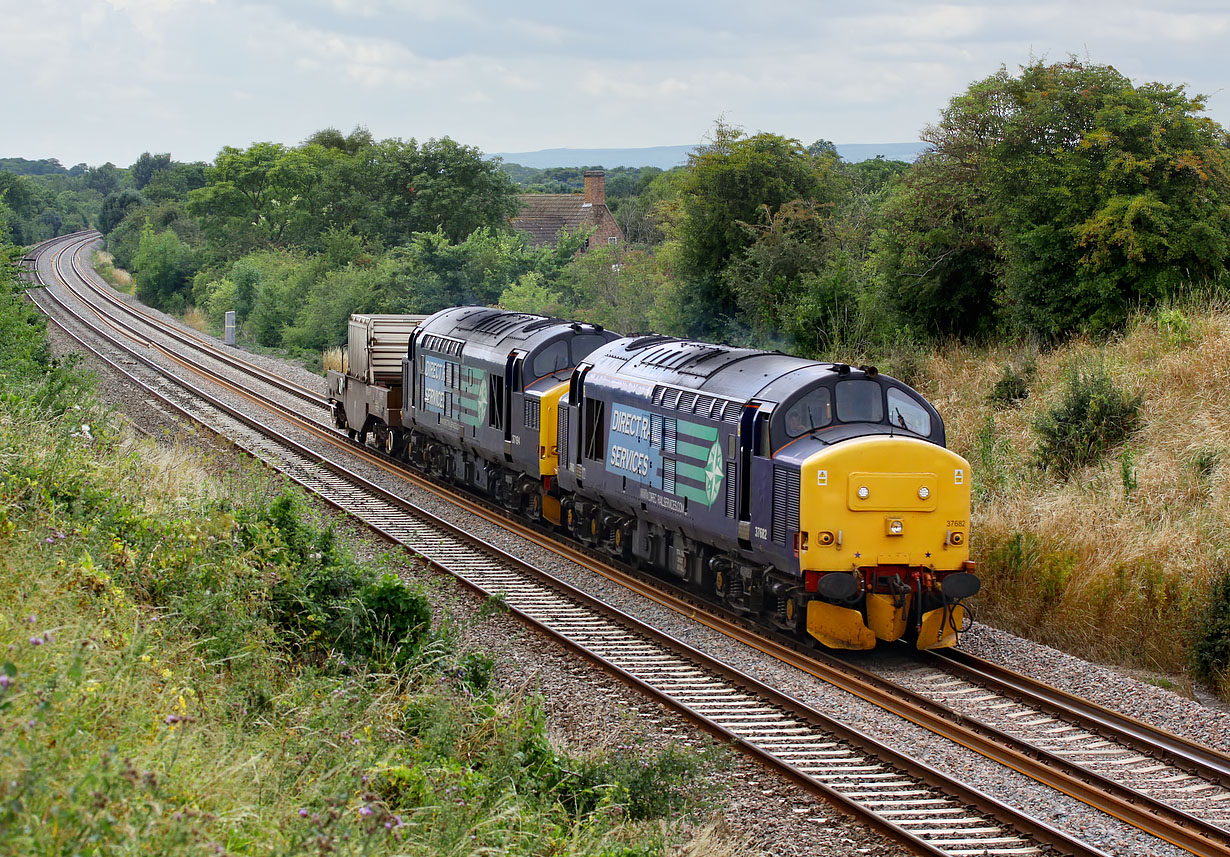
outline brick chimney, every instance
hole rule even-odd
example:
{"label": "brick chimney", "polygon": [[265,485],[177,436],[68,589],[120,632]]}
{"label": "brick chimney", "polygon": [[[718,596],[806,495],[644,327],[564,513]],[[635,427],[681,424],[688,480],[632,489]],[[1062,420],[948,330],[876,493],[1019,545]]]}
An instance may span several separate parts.
{"label": "brick chimney", "polygon": [[601,170],[585,170],[584,175],[584,203],[596,206],[605,204],[605,173]]}

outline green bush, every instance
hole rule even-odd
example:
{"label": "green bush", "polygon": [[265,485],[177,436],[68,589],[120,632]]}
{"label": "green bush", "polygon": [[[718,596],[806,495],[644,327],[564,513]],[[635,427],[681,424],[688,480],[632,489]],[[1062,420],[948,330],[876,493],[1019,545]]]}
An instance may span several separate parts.
{"label": "green bush", "polygon": [[1104,366],[1095,365],[1082,368],[1070,366],[1064,381],[1064,389],[1058,402],[1038,417],[1032,426],[1038,441],[1035,453],[1035,463],[1043,469],[1052,471],[1066,479],[1077,469],[1098,459],[1109,449],[1120,443],[1136,431],[1140,424],[1141,396],[1133,396],[1118,388]]}
{"label": "green bush", "polygon": [[1230,676],[1230,570],[1223,570],[1210,587],[1204,606],[1198,616],[1195,627],[1195,636],[1191,649],[1191,666],[1193,674],[1199,679],[1212,682],[1226,681]]}
{"label": "green bush", "polygon": [[1036,374],[1036,364],[1032,356],[1019,364],[1008,362],[1002,368],[1001,375],[988,397],[988,401],[997,408],[1017,407],[1030,395],[1030,384]]}

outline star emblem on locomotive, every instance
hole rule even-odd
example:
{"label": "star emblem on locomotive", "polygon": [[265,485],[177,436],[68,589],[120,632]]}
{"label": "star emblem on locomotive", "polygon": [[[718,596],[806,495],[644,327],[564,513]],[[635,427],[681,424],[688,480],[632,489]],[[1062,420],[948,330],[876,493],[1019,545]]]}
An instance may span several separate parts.
{"label": "star emblem on locomotive", "polygon": [[488,400],[488,385],[485,378],[481,381],[475,382],[474,386],[477,387],[476,394],[476,403],[477,417],[480,422],[484,422],[487,416]]}
{"label": "star emblem on locomotive", "polygon": [[709,505],[713,504],[718,495],[724,472],[720,445],[716,441],[710,448],[705,469],[706,485],[706,494]]}

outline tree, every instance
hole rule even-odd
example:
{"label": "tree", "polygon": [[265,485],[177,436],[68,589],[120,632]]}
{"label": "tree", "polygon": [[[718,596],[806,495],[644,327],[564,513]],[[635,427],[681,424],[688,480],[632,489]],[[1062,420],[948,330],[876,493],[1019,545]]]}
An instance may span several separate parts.
{"label": "tree", "polygon": [[759,222],[763,211],[773,214],[787,201],[810,200],[821,203],[834,202],[841,194],[844,183],[835,155],[825,152],[814,158],[798,141],[763,132],[749,137],[738,129],[719,121],[709,143],[689,155],[689,168],[681,185],[679,206],[673,226],[680,247],[679,260],[682,273],[689,281],[690,312],[696,334],[711,334],[738,311],[738,300],[721,275],[727,264],[745,250],[753,240],[744,224]]}
{"label": "tree", "polygon": [[136,294],[143,301],[153,306],[178,311],[183,309],[186,285],[192,270],[191,251],[170,228],[156,234],[153,226],[147,222],[142,230],[138,250],[134,259]]}
{"label": "tree", "polygon": [[376,189],[383,207],[389,244],[403,243],[414,233],[441,231],[450,241],[460,242],[477,229],[508,230],[508,221],[519,209],[515,187],[495,161],[484,160],[478,149],[460,144],[446,137],[438,140],[430,140],[419,147],[415,141],[387,140],[374,147],[372,158]]}
{"label": "tree", "polygon": [[1113,68],[1070,60],[1058,64],[1033,63],[1014,76],[1003,69],[951,100],[938,123],[923,133],[932,148],[902,187],[894,221],[900,237],[889,239],[886,270],[897,295],[907,300],[922,286],[922,310],[931,319],[954,318],[953,307],[966,311],[957,328],[961,333],[984,325],[972,323],[967,311],[999,304],[1013,328],[1052,338],[1077,329],[1102,330],[1122,324],[1134,306],[1154,304],[1185,284],[1222,283],[1230,254],[1230,158],[1225,130],[1200,114],[1205,98],[1186,96],[1183,87],[1153,83],[1137,86]]}
{"label": "tree", "polygon": [[123,178],[119,169],[111,161],[99,166],[86,169],[83,180],[86,187],[96,191],[103,197],[118,190],[123,182]]}
{"label": "tree", "polygon": [[189,192],[189,210],[201,219],[207,235],[228,254],[238,255],[255,247],[283,246],[290,237],[298,237],[305,232],[303,221],[317,218],[318,210],[313,190],[319,175],[310,156],[278,143],[254,143],[247,151],[224,146],[213,167],[206,169],[206,187]]}
{"label": "tree", "polygon": [[131,173],[136,189],[140,190],[146,187],[157,172],[171,168],[172,161],[169,153],[152,154],[147,151],[141,154],[131,168]]}
{"label": "tree", "polygon": [[109,194],[104,198],[97,228],[105,235],[109,233],[123,220],[130,210],[146,204],[144,197],[137,191],[131,188],[126,188],[120,191]]}
{"label": "tree", "polygon": [[318,145],[323,148],[336,150],[351,156],[359,154],[363,149],[373,145],[374,140],[370,132],[364,126],[356,126],[349,135],[345,135],[339,130],[333,127],[329,127],[316,132],[310,136],[304,141],[303,146]]}

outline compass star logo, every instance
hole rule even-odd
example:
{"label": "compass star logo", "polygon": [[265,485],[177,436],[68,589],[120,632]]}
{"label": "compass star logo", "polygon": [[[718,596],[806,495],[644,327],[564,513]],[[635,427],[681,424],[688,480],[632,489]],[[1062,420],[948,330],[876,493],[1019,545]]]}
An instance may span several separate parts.
{"label": "compass star logo", "polygon": [[710,448],[704,472],[706,485],[705,490],[709,505],[713,504],[718,495],[724,474],[721,449],[716,440]]}
{"label": "compass star logo", "polygon": [[474,387],[476,387],[476,408],[478,421],[483,423],[486,419],[488,404],[488,385],[485,377],[483,379],[474,383]]}

